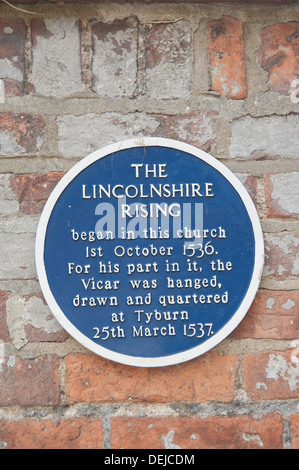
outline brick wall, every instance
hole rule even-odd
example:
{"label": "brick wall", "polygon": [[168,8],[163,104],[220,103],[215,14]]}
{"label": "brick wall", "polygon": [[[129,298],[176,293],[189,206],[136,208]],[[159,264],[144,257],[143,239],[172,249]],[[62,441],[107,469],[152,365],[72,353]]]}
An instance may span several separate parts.
{"label": "brick wall", "polygon": [[[29,5],[27,1],[24,8],[38,14],[30,15],[0,4],[0,210],[1,214],[0,237],[0,448],[195,448],[299,448],[299,339],[299,202],[298,89],[299,69],[299,4],[276,6],[131,3],[53,4]],[[145,369],[120,365],[93,355],[69,336],[54,319],[42,296],[34,265],[34,246],[37,223],[46,200],[57,182],[74,163],[100,147],[125,138],[144,135],[162,136],[185,141],[211,153],[239,176],[254,200],[261,220],[265,241],[265,266],[258,294],[248,314],[236,330],[212,351],[187,363],[164,368]]]}

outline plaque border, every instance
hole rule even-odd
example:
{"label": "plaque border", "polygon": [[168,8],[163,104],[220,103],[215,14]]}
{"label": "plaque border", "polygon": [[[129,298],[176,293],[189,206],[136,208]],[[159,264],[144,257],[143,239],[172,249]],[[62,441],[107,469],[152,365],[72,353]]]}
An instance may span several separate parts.
{"label": "plaque border", "polygon": [[[238,325],[246,314],[255,297],[261,280],[264,262],[264,246],[263,235],[258,215],[252,200],[242,183],[228,168],[213,156],[189,144],[172,139],[151,137],[145,137],[126,140],[109,145],[93,152],[75,164],[60,180],[48,198],[40,218],[36,234],[35,253],[35,260],[38,277],[44,297],[52,312],[60,324],[72,337],[89,350],[104,358],[123,364],[138,367],[159,367],[173,365],[188,361],[201,355],[213,348],[227,337]],[[252,224],[255,242],[255,254],[254,267],[251,280],[246,294],[238,309],[230,320],[213,336],[200,345],[182,352],[170,355],[158,357],[143,357],[126,355],[112,351],[95,343],[74,326],[68,319],[58,305],[49,285],[44,262],[44,246],[48,222],[54,207],[60,195],[72,180],[83,170],[96,161],[108,155],[119,151],[137,147],[147,147],[150,146],[166,147],[185,152],[202,160],[222,174],[232,185],[238,193],[246,209]]]}

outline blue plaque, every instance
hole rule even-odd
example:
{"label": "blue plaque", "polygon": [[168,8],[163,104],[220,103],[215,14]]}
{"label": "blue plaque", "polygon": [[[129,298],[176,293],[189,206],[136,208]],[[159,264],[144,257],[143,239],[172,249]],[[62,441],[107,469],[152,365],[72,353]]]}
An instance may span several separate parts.
{"label": "blue plaque", "polygon": [[187,144],[167,139],[145,138],[138,140],[128,140],[94,152],[75,165],[59,182],[47,201],[38,226],[36,245],[36,266],[44,297],[59,322],[73,337],[90,350],[106,358],[129,365],[144,367],[155,367],[175,364],[189,360],[208,351],[230,334],[244,317],[254,299],[262,273],[264,250],[262,232],[254,204],[240,181],[224,165],[208,154]]}

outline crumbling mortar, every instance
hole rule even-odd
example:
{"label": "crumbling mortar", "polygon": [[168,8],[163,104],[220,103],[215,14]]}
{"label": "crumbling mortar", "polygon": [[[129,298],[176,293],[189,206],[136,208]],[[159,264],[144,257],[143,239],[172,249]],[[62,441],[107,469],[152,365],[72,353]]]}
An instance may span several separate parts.
{"label": "crumbling mortar", "polygon": [[283,448],[286,449],[291,449],[291,433],[289,417],[283,416],[283,432],[282,436],[283,440]]}
{"label": "crumbling mortar", "polygon": [[[71,158],[59,157],[57,155],[37,156],[30,155],[21,157],[0,157],[1,165],[1,174],[18,174],[39,173],[41,172],[46,173],[52,171],[68,171],[72,166],[84,157],[75,157]],[[292,159],[278,160],[271,159],[267,160],[241,159],[229,159],[224,151],[220,151],[218,147],[217,153],[209,152],[216,157],[234,173],[247,173],[253,176],[262,177],[268,173],[282,173],[299,170],[299,159]],[[280,220],[285,222],[285,218]],[[221,144],[220,138],[218,145]]]}
{"label": "crumbling mortar", "polygon": [[[136,18],[137,24],[137,72],[136,70],[137,76],[137,80],[136,89],[132,96],[137,97],[140,95],[145,95],[147,92],[146,80],[145,47],[145,26],[140,22],[138,18]],[[136,107],[137,109],[137,104]]]}
{"label": "crumbling mortar", "polygon": [[217,416],[225,416],[230,417],[244,415],[250,415],[255,419],[259,419],[271,413],[279,413],[286,419],[291,415],[298,412],[299,400],[252,401],[236,400],[224,403],[220,402],[194,403],[183,403],[171,404],[171,406],[181,417],[186,416],[205,418]]}
{"label": "crumbling mortar", "polygon": [[[61,342],[28,342],[19,349],[14,346],[13,342],[6,343],[5,357],[15,356],[24,359],[35,359],[41,356],[47,356],[54,355],[61,359],[62,359],[71,354],[82,353],[86,355],[91,355],[92,353],[78,343],[72,338],[68,338]],[[244,339],[230,339],[228,338],[215,347],[215,352],[228,355],[236,355],[241,357],[245,354],[254,354],[270,352],[274,350],[277,351],[285,351],[293,348],[292,344],[292,340],[262,339],[242,338]]]}
{"label": "crumbling mortar", "polygon": [[111,449],[111,425],[110,416],[106,416],[106,415],[102,417],[103,436],[103,441],[102,448],[105,449]]}
{"label": "crumbling mortar", "polygon": [[23,86],[24,92],[25,95],[30,93],[32,90],[32,88],[29,83],[29,79],[31,75],[32,61],[32,57],[31,28],[31,23],[28,19],[26,22],[25,20],[25,45],[23,61],[24,65],[24,82]]}
{"label": "crumbling mortar", "polygon": [[92,58],[93,54],[91,25],[91,21],[84,19],[80,20],[80,25],[79,29],[80,33],[79,35],[80,39],[80,50],[81,72],[82,80],[87,90],[92,93]]}
{"label": "crumbling mortar", "polygon": [[245,381],[243,363],[243,355],[239,355],[237,362],[236,373],[236,381],[234,389],[235,391],[235,401],[238,402],[246,401],[250,399],[250,398],[247,392],[246,393]]}
{"label": "crumbling mortar", "polygon": [[266,196],[265,191],[265,187],[264,178],[262,177],[258,177],[257,180],[257,208],[259,216],[261,220],[267,218]]}
{"label": "crumbling mortar", "polygon": [[291,449],[289,416],[297,412],[299,404],[298,400],[247,402],[235,400],[230,402],[183,403],[155,404],[150,403],[146,404],[124,404],[120,403],[110,404],[77,404],[68,406],[64,405],[59,405],[51,407],[21,407],[17,406],[0,408],[0,420],[12,420],[16,421],[33,419],[39,422],[48,421],[58,422],[62,419],[85,418],[102,420],[103,437],[102,446],[103,449],[111,449],[111,418],[119,416],[132,418],[138,420],[145,418],[161,419],[170,417],[185,418],[183,417],[206,419],[213,418],[245,416],[251,416],[253,420],[257,421],[270,414],[274,413],[278,413],[282,416],[283,424],[282,444],[285,449]]}
{"label": "crumbling mortar", "polygon": [[260,289],[261,288],[272,290],[283,290],[287,291],[292,290],[298,290],[298,280],[296,279],[289,279],[282,281],[277,280],[272,278],[264,279],[262,278],[260,285]]}
{"label": "crumbling mortar", "polygon": [[147,113],[180,114],[184,114],[188,106],[191,110],[204,109],[208,111],[218,111],[221,117],[229,124],[237,120],[249,116],[256,119],[264,117],[298,115],[297,107],[292,103],[289,97],[284,97],[281,106],[281,111],[277,113],[277,105],[271,101],[266,109],[263,105],[256,108],[248,98],[244,100],[230,100],[226,98],[208,90],[196,90],[194,83],[192,92],[188,98],[164,99],[156,99],[145,96],[146,86],[144,75],[144,66],[141,62],[145,59],[139,55],[139,88],[135,97],[117,98],[108,98],[85,93],[66,97],[62,99],[48,98],[35,94],[27,95],[23,97],[7,97],[6,101],[2,106],[2,112],[19,113],[21,108],[23,113],[53,117],[71,114],[78,117],[87,113],[95,113],[100,115],[109,112],[117,112],[125,115],[135,110]]}

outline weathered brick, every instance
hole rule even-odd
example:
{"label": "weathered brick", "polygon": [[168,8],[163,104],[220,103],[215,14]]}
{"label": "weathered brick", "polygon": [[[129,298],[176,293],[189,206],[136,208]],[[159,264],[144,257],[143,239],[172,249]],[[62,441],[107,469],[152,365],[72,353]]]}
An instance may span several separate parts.
{"label": "weathered brick", "polygon": [[265,176],[265,190],[266,194],[267,216],[270,217],[299,217],[299,172],[291,172],[285,173],[269,174]]}
{"label": "weathered brick", "polygon": [[4,81],[5,87],[5,94],[10,95],[18,95],[24,93],[24,61],[25,39],[25,22],[21,19],[12,19],[0,18],[0,78]]}
{"label": "weathered brick", "polygon": [[249,415],[238,415],[227,417],[214,416],[203,419],[197,417],[193,418],[187,417],[171,418],[165,417],[161,418],[151,417],[138,418],[128,417],[116,417],[111,419],[111,441],[112,449],[199,449],[277,449],[282,447],[283,420],[279,413],[264,415],[261,419],[255,419]]}
{"label": "weathered brick", "polygon": [[192,66],[193,57],[192,50],[192,33],[191,24],[186,20],[182,20],[169,24],[166,23],[149,25],[146,30],[145,40],[146,62],[146,69],[147,89],[150,97],[158,99],[167,99],[184,98],[189,96],[191,88]]}
{"label": "weathered brick", "polygon": [[294,449],[298,449],[299,447],[299,415],[297,414],[295,414],[290,416],[290,420],[291,438],[291,448]]}
{"label": "weathered brick", "polygon": [[244,356],[244,367],[245,387],[252,400],[270,400],[299,398],[299,366],[298,355],[295,350],[287,351],[276,351],[259,354],[252,354]]}
{"label": "weathered brick", "polygon": [[10,184],[10,177],[9,173],[4,175],[0,175],[0,215],[2,216],[11,215],[17,213],[19,209],[19,204]]}
{"label": "weathered brick", "polygon": [[24,297],[25,307],[25,322],[26,320],[25,328],[26,338],[32,342],[63,341],[69,337],[68,333],[65,331],[55,318],[49,308],[41,294],[32,294],[29,296]]}
{"label": "weathered brick", "polygon": [[263,69],[269,73],[268,80],[268,84],[269,90],[277,92],[286,96],[289,92],[292,80],[296,77],[296,73],[299,73],[299,22],[289,22],[274,25],[264,29],[260,32],[261,40],[261,47],[259,53],[259,62]]}
{"label": "weathered brick", "polygon": [[[6,316],[6,301],[8,298],[9,294],[6,292],[0,291],[0,342],[8,342],[10,341],[10,337],[7,325]],[[1,366],[1,356],[0,358],[0,368]]]}
{"label": "weathered brick", "polygon": [[78,24],[74,19],[34,19],[32,22],[32,39],[33,43],[32,58],[32,67],[31,82],[34,87],[35,93],[46,96],[63,97],[78,93],[84,92],[85,88],[82,82],[80,60],[80,44]]}
{"label": "weathered brick", "polygon": [[171,116],[171,115],[137,113],[129,113],[125,115],[117,113],[107,113],[100,115],[91,113],[80,116],[66,115],[57,117],[58,135],[58,147],[61,155],[68,158],[75,157],[83,157],[96,150],[106,145],[119,141],[135,137],[151,136],[172,138],[185,141],[199,147],[207,152],[216,141],[216,120],[218,113],[210,111],[196,111],[182,115]]}
{"label": "weathered brick", "polygon": [[93,41],[93,60],[92,64],[93,80],[93,90],[101,96],[120,97],[128,96],[133,97],[135,93],[137,85],[137,22],[135,18],[129,18],[122,20],[116,20],[111,23],[96,22],[92,25]]}
{"label": "weathered brick", "polygon": [[150,369],[146,368],[134,368],[118,364],[93,355],[73,354],[66,357],[65,361],[66,365],[65,388],[67,398],[70,403],[79,402],[98,403],[103,402],[132,400],[136,401],[155,402],[165,403],[173,401],[205,401],[214,400],[229,401],[233,399],[237,357],[233,356],[222,356],[211,353],[195,360],[172,367]]}
{"label": "weathered brick", "polygon": [[1,258],[0,269],[0,279],[31,279],[36,277],[36,273],[34,261],[35,233],[10,233],[0,233]]}
{"label": "weathered brick", "polygon": [[231,142],[229,150],[231,158],[260,159],[264,159],[287,158],[294,159],[298,158],[297,145],[298,147],[297,137],[299,130],[299,121],[297,115],[289,115],[287,116],[276,116],[255,118],[250,116],[243,117],[234,121],[231,125]]}
{"label": "weathered brick", "polygon": [[41,356],[35,359],[22,359],[18,357],[12,356],[3,363],[0,373],[0,406],[12,406],[16,405],[23,406],[45,406],[56,405],[59,400],[59,391],[58,358],[55,356],[43,357]]}
{"label": "weathered brick", "polygon": [[273,339],[296,339],[299,335],[299,319],[298,315],[299,301],[299,290],[287,291],[276,291],[264,289],[260,289],[247,314],[240,324],[230,336],[234,338],[250,338]]}
{"label": "weathered brick", "polygon": [[31,419],[26,419],[21,421],[7,420],[0,421],[0,440],[2,443],[2,448],[9,449],[101,449],[103,438],[102,419],[97,419],[74,418],[76,419],[61,419],[57,421],[46,420],[38,421]]}
{"label": "weathered brick", "polygon": [[158,137],[165,137],[186,142],[199,148],[207,152],[211,150],[212,145],[216,143],[216,122],[218,115],[218,113],[214,111],[195,111],[182,115],[173,115],[175,116],[158,114],[153,116],[159,124],[158,126],[152,135]]}
{"label": "weathered brick", "polygon": [[57,183],[63,176],[65,172],[52,172],[45,174],[38,173],[34,174],[15,175],[11,176],[11,186],[16,195],[17,199],[19,203],[20,211],[26,214],[37,214],[41,212],[47,200]]}
{"label": "weathered brick", "polygon": [[298,278],[299,272],[299,236],[295,233],[264,233],[265,249],[265,262],[263,274],[264,277],[272,277],[281,280],[289,278]]}
{"label": "weathered brick", "polygon": [[12,340],[16,347],[26,342],[64,341],[68,336],[68,335],[55,318],[39,292],[21,297],[17,295],[11,295],[7,301],[7,321],[11,331]]}
{"label": "weathered brick", "polygon": [[149,116],[144,113],[130,113],[123,115],[116,113],[106,113],[102,115],[88,113],[81,116],[66,115],[57,117],[58,135],[58,147],[62,156],[67,157],[83,157],[104,146],[119,141],[134,137],[140,137],[144,135],[152,135],[159,124],[154,117]]}
{"label": "weathered brick", "polygon": [[44,141],[45,121],[41,116],[37,116],[26,114],[0,113],[0,155],[5,156],[21,156],[27,154],[36,154],[41,148]]}
{"label": "weathered brick", "polygon": [[243,24],[241,20],[236,19],[229,16],[208,23],[209,53],[210,57],[211,79],[211,90],[215,91],[220,94],[233,99],[243,99],[247,97],[246,76],[244,58]]}

